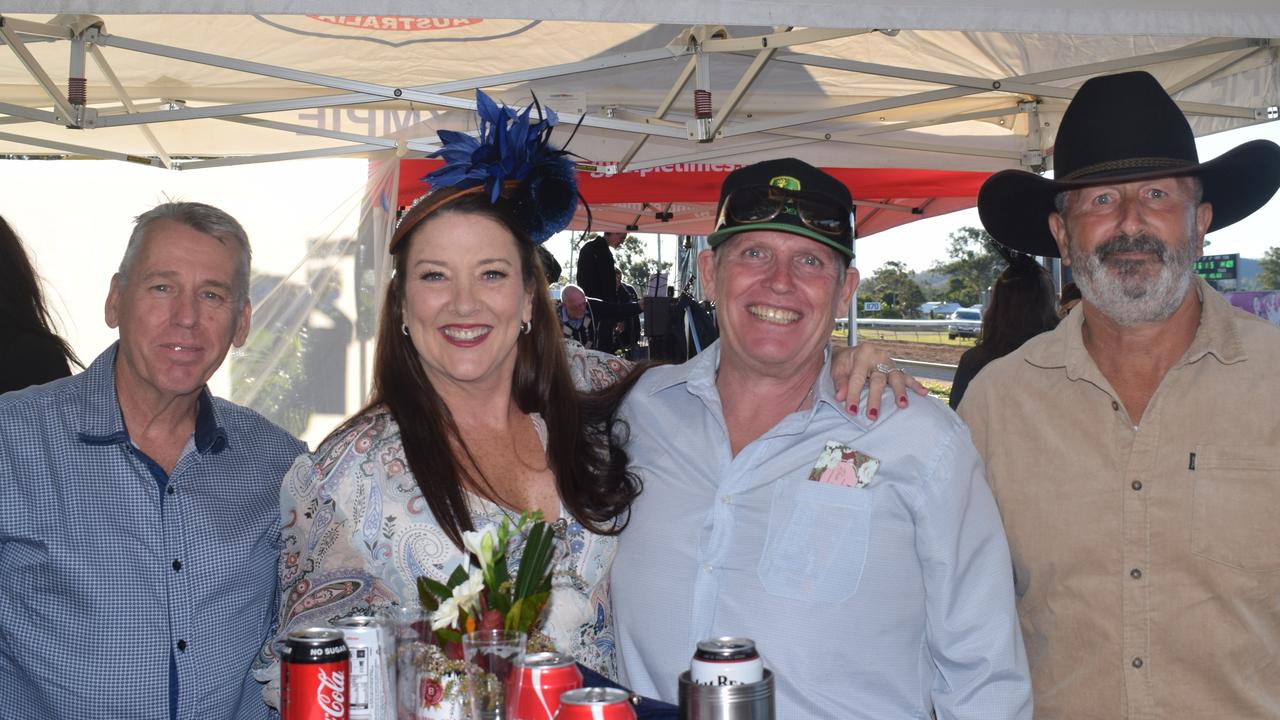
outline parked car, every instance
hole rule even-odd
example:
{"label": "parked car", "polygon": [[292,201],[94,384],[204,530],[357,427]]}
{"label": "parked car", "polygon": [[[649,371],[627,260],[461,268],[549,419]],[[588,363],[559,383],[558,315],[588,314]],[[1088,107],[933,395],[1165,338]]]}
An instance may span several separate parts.
{"label": "parked car", "polygon": [[959,337],[977,337],[981,328],[981,311],[973,308],[962,308],[952,313],[948,327],[948,337],[953,340]]}

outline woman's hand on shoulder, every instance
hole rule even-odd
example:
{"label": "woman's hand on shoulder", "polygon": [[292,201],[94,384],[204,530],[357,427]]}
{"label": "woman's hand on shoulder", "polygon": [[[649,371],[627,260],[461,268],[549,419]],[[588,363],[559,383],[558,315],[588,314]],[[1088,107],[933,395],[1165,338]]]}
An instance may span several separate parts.
{"label": "woman's hand on shoulder", "polygon": [[[848,402],[848,412],[855,414],[862,412],[872,421],[878,419],[881,397],[886,384],[891,388],[899,407],[906,407],[908,403],[908,390],[920,396],[928,395],[928,391],[919,381],[897,365],[887,350],[873,343],[861,342],[855,347],[838,347],[834,349],[831,366],[837,401]],[[869,390],[863,407],[859,407],[858,402],[864,387]]]}

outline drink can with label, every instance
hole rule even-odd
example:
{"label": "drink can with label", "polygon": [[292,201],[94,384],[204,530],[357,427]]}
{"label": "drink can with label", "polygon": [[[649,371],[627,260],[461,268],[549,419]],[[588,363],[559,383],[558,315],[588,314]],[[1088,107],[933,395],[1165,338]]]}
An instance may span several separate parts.
{"label": "drink can with label", "polygon": [[573,660],[567,656],[557,652],[542,652],[527,655],[516,661],[514,671],[508,682],[508,704],[511,720],[552,720],[560,706],[560,699],[563,693],[580,688],[582,684],[582,677]]}
{"label": "drink can with label", "polygon": [[753,640],[741,637],[720,637],[699,642],[691,663],[690,674],[691,680],[696,684],[723,686],[759,682],[763,676],[763,664]]}
{"label": "drink can with label", "polygon": [[350,656],[341,631],[330,628],[308,628],[288,633],[281,654],[281,720],[346,720]]}
{"label": "drink can with label", "polygon": [[555,716],[555,720],[636,720],[636,713],[630,701],[630,694],[621,689],[592,687],[569,690],[560,697],[560,706]]}
{"label": "drink can with label", "polygon": [[348,680],[349,693],[348,698],[350,720],[392,720],[395,716],[389,658],[392,651],[389,645],[394,641],[386,627],[373,616],[362,615],[339,619],[333,625],[341,631],[350,654],[350,674]]}

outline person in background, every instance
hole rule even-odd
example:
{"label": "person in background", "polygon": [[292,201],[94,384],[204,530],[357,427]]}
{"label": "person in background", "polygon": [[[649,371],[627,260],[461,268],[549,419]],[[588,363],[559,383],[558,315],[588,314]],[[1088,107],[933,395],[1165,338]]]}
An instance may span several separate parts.
{"label": "person in background", "polygon": [[104,318],[120,337],[79,375],[0,396],[0,595],[0,716],[31,720],[74,718],[225,720],[271,717],[247,669],[272,628],[276,603],[280,476],[306,446],[252,411],[211,395],[206,384],[233,345],[240,346],[248,334],[250,248],[243,227],[227,213],[200,203],[172,201],[140,215],[107,296]]}
{"label": "person in background", "polygon": [[1076,305],[1080,302],[1082,298],[1080,290],[1076,283],[1073,281],[1063,285],[1058,303],[1058,315],[1060,319],[1065,318]]}
{"label": "person in background", "polygon": [[574,340],[588,350],[606,351],[600,346],[601,334],[606,333],[608,329],[621,324],[628,318],[633,318],[641,312],[641,306],[636,302],[618,303],[605,301],[595,298],[588,298],[578,286],[570,284],[562,288],[555,310],[561,324],[563,336],[568,340]]}
{"label": "person in background", "polygon": [[[637,359],[636,350],[640,337],[640,320],[638,310],[636,314],[618,322],[614,328],[615,344],[615,352],[633,360]],[[624,282],[622,273],[619,269],[616,273],[617,281],[617,291],[620,303],[628,308],[641,308],[640,301],[638,293],[634,287]]]}
{"label": "person in background", "polygon": [[1028,255],[1013,254],[1008,266],[997,279],[989,302],[984,311],[983,321],[976,345],[963,353],[955,374],[949,400],[950,407],[954,409],[958,407],[969,383],[986,364],[1015,350],[1031,337],[1056,327],[1058,320],[1055,293],[1048,272]]}
{"label": "person in background", "polygon": [[[617,303],[621,301],[617,287],[617,269],[612,249],[621,245],[627,237],[626,232],[606,232],[585,243],[580,249],[576,268],[577,272],[575,281],[586,296],[609,303]],[[614,337],[614,323],[601,324],[598,328],[596,349],[612,355],[617,346]]]}
{"label": "person in background", "polygon": [[[633,374],[619,414],[629,429],[628,455],[645,488],[635,504],[612,571],[622,681],[643,694],[675,703],[678,680],[700,640],[724,635],[752,637],[774,675],[778,718],[971,718],[975,720],[1030,720],[1031,690],[1014,604],[1010,557],[994,500],[984,480],[982,464],[959,417],[928,398],[859,417],[837,398],[830,372],[833,318],[847,306],[859,279],[852,261],[852,208],[849,190],[835,178],[796,159],[781,159],[746,166],[728,175],[721,192],[716,229],[699,259],[700,277],[720,316],[721,338],[690,361]],[[899,370],[882,362],[872,372],[882,381]]]}
{"label": "person in background", "polygon": [[1080,86],[1062,118],[1055,144],[1054,180],[1021,171],[997,172],[978,193],[979,216],[996,241],[1018,252],[1060,257],[1071,268],[1084,300],[1059,326],[990,364],[972,383],[959,410],[983,456],[1012,547],[1018,606],[1035,688],[1037,717],[1043,720],[1190,718],[1272,719],[1280,716],[1280,455],[1280,329],[1236,309],[1193,272],[1207,233],[1240,220],[1266,204],[1280,186],[1280,145],[1254,140],[1200,164],[1193,133],[1181,110],[1155,78],[1143,71],[1090,78]]}
{"label": "person in background", "polygon": [[0,394],[47,382],[71,375],[71,365],[82,368],[82,364],[66,341],[55,333],[52,317],[45,304],[40,280],[18,236],[4,219],[0,216]]}

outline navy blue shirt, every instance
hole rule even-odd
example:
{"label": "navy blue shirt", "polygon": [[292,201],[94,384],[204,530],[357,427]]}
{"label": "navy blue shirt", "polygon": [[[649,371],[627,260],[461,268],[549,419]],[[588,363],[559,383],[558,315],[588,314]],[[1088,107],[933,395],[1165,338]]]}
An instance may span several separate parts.
{"label": "navy blue shirt", "polygon": [[165,474],[129,441],[114,386],[115,344],[81,374],[0,397],[0,578],[0,697],[6,699],[0,715],[32,719],[86,717],[155,719],[169,716],[173,702],[181,720],[271,717],[248,670],[255,655],[272,630],[276,601],[276,564],[280,526],[279,489],[282,475],[305,446],[256,413],[203,392],[195,431],[171,473]]}

